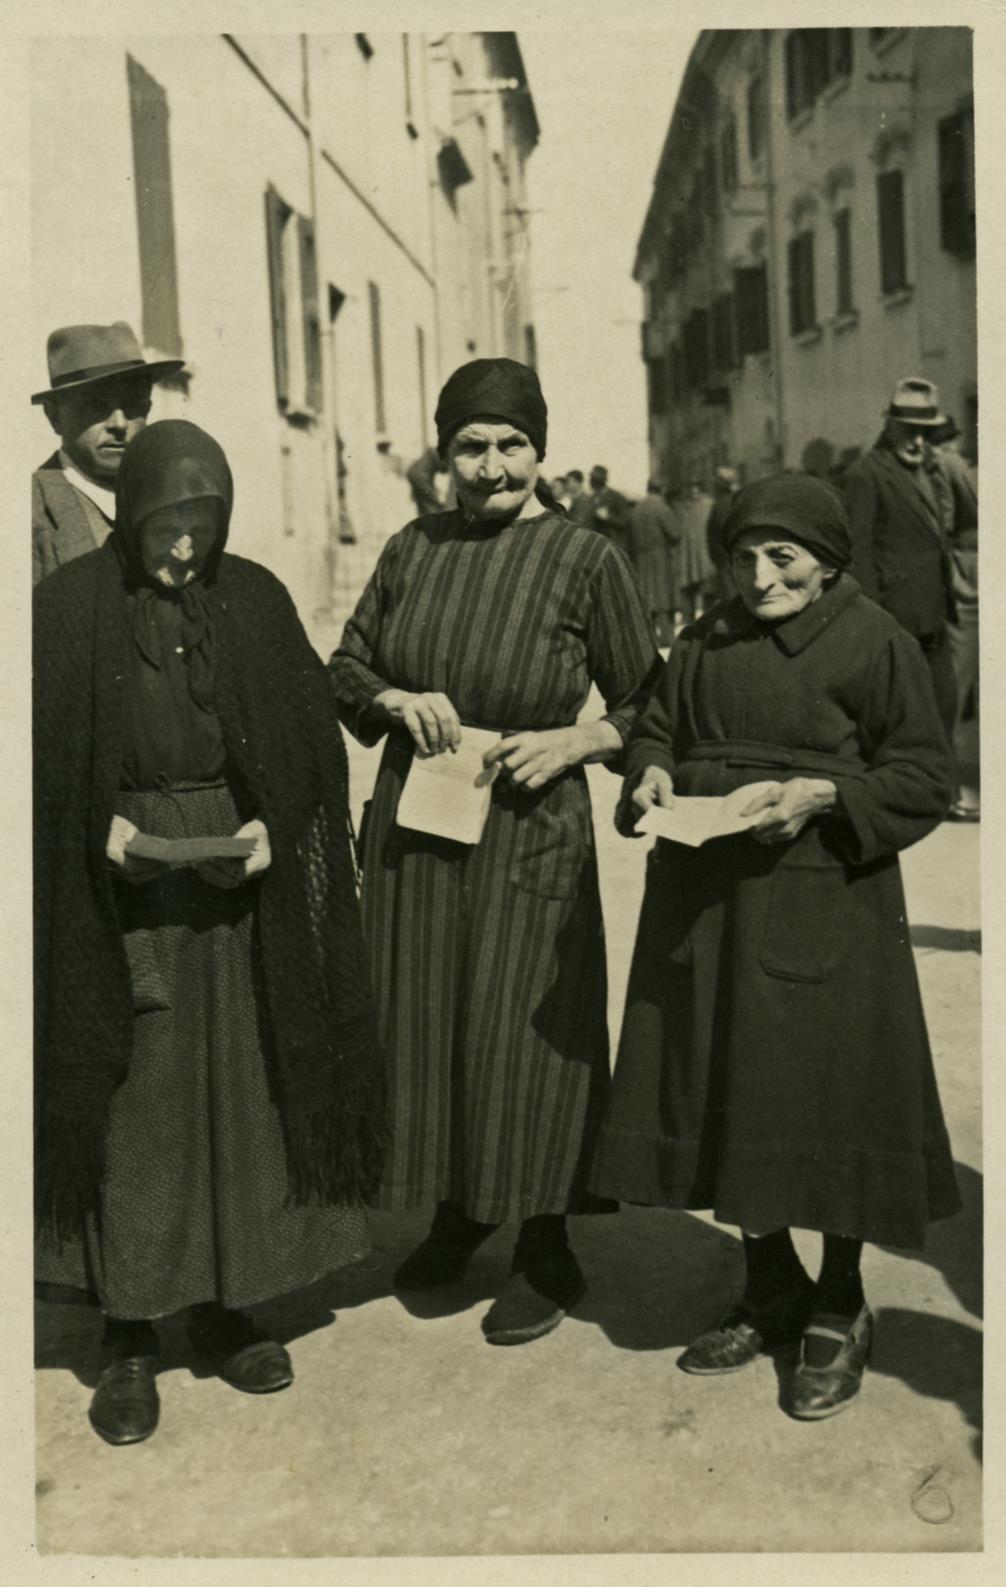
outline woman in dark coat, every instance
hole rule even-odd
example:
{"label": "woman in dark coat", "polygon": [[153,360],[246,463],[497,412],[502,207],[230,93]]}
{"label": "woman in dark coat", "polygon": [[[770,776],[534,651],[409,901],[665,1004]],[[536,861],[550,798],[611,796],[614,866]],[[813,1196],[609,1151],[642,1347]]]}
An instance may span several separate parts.
{"label": "woman in dark coat", "polygon": [[[283,1388],[293,1380],[288,1353],[259,1332],[239,1308],[307,1284],[367,1251],[365,1200],[376,1180],[384,1134],[382,1078],[356,891],[345,751],[327,677],[282,586],[263,568],[223,552],[232,502],[231,474],[218,444],[191,423],[170,421],[150,427],[127,447],[118,477],[116,528],[105,546],[55,572],[35,596],[36,1148],[39,1282],[95,1296],[106,1315],[103,1368],[90,1413],[95,1429],[111,1443],[135,1442],[152,1434],[158,1420],[155,1319],[188,1307],[192,1341],[234,1387],[254,1393]],[[139,836],[203,842],[160,858],[130,851]],[[245,857],[224,854],[233,835],[245,838]]]}
{"label": "woman in dark coat", "polygon": [[[698,1374],[736,1370],[765,1349],[803,1336],[801,1361],[788,1395],[792,1414],[817,1419],[846,1405],[858,1389],[873,1330],[858,1271],[863,1240],[918,1248],[928,1221],[953,1214],[959,1206],[909,938],[897,852],[924,837],[944,816],[950,796],[949,759],[923,656],[914,641],[843,572],[851,554],[847,521],[838,496],[817,480],[792,474],[740,491],[724,531],[739,595],[684,632],[631,739],[622,809],[623,830],[652,804],[670,805],[676,795],[718,795],[767,778],[774,786],[751,802],[749,814],[762,813],[753,829],[692,849],[659,839],[651,856],[612,1095],[591,1182],[600,1193],[651,1205],[707,1209],[743,1230],[748,1279],[741,1303],[686,1351],[679,1364]],[[805,1274],[789,1236],[790,1225],[824,1233],[824,1261],[816,1286]]]}
{"label": "woman in dark coat", "polygon": [[[463,365],[446,383],[437,408],[438,440],[461,504],[450,513],[418,518],[390,540],[329,665],[344,722],[367,745],[388,734],[364,837],[363,910],[388,1064],[393,1135],[379,1205],[396,1210],[437,1203],[430,1236],[397,1270],[398,1287],[422,1289],[459,1278],[477,1246],[501,1221],[521,1220],[511,1276],[482,1324],[489,1342],[512,1345],[551,1330],[583,1292],[582,1274],[566,1242],[565,1214],[601,1209],[585,1192],[585,1177],[609,1080],[604,943],[585,762],[617,757],[658,663],[653,638],[631,571],[608,540],[570,522],[537,480],[546,440],[546,406],[533,370],[505,358]],[[484,834],[474,846],[398,827],[395,814],[413,756],[448,751],[466,726],[506,732],[488,757],[499,766]],[[577,722],[594,681],[607,710],[598,721]]]}

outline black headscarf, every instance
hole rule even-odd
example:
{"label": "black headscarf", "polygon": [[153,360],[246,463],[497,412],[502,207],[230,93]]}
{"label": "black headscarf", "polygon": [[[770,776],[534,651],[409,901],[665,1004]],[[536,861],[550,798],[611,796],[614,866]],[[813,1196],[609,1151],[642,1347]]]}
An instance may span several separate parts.
{"label": "black headscarf", "polygon": [[811,551],[824,562],[840,570],[849,566],[852,556],[850,529],[843,498],[833,487],[812,475],[792,472],[754,482],[742,488],[736,495],[722,530],[723,544],[728,553],[742,533],[755,528],[779,530]]}
{"label": "black headscarf", "polygon": [[545,457],[547,434],[547,407],[536,372],[530,366],[503,357],[473,360],[457,368],[446,382],[440,394],[435,416],[438,450],[443,457],[452,436],[466,423],[478,418],[491,418],[509,422],[528,436],[534,445],[539,461]]}
{"label": "black headscarf", "polygon": [[[233,503],[233,479],[223,450],[211,436],[187,420],[164,420],[145,429],[126,447],[116,482],[116,519],[112,541],[132,597],[132,631],[137,646],[153,666],[161,666],[166,627],[158,621],[158,602],[175,601],[180,609],[181,635],[192,699],[206,711],[212,708],[215,667],[215,640],[212,606],[207,593],[224,550]],[[215,507],[213,528],[188,536],[183,548],[187,555],[183,561],[172,551],[188,526],[148,527],[152,514],[195,501],[211,501]]]}

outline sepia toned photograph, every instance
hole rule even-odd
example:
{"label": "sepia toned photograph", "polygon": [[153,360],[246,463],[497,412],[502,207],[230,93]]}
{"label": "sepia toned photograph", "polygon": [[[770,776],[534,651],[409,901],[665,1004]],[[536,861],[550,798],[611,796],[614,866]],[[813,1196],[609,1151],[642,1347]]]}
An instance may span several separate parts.
{"label": "sepia toned photograph", "polygon": [[504,1557],[982,1552],[982,775],[979,647],[976,35],[966,24],[846,26],[840,6],[803,26],[707,27],[668,7],[664,23],[453,31],[41,31],[28,42],[30,350],[33,768],[35,1548],[46,1559],[349,1561]]}

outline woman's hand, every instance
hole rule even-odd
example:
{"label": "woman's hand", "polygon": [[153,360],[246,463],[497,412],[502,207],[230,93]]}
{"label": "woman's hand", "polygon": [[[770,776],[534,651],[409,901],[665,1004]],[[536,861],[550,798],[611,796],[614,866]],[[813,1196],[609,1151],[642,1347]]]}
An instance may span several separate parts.
{"label": "woman's hand", "polygon": [[197,867],[197,872],[202,879],[211,885],[222,888],[233,888],[267,869],[271,863],[271,852],[268,831],[264,823],[257,818],[248,822],[235,833],[234,837],[254,839],[254,846],[248,857],[220,858],[205,862]]}
{"label": "woman's hand", "polygon": [[629,793],[622,792],[615,814],[615,827],[623,836],[640,837],[644,835],[635,830],[639,817],[655,805],[661,808],[671,808],[674,801],[673,782],[671,776],[662,766],[648,766]]}
{"label": "woman's hand", "polygon": [[139,833],[135,825],[122,816],[114,815],[111,822],[106,847],[106,854],[110,867],[125,880],[139,884],[151,879],[165,869],[159,861],[135,857],[126,852],[127,844]]}
{"label": "woman's hand", "polygon": [[798,777],[783,783],[775,783],[745,807],[741,814],[746,816],[761,811],[765,812],[757,824],[750,829],[752,836],[766,845],[790,841],[798,836],[811,818],[834,808],[837,796],[835,784],[827,780]]}
{"label": "woman's hand", "polygon": [[486,767],[498,766],[515,783],[533,790],[540,788],[569,768],[580,763],[589,749],[585,736],[577,726],[551,730],[521,732],[508,735],[486,752],[483,758]]}
{"label": "woman's hand", "polygon": [[384,709],[394,721],[404,726],[409,732],[419,753],[427,756],[457,750],[461,741],[461,726],[458,714],[448,697],[440,692],[409,693],[399,689],[388,689],[376,696],[374,703]]}

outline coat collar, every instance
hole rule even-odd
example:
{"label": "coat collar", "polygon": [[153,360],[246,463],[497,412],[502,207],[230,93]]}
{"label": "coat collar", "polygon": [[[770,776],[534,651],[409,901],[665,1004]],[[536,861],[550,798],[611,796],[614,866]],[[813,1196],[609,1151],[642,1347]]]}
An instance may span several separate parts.
{"label": "coat collar", "polygon": [[776,624],[766,624],[749,613],[738,595],[721,609],[711,626],[712,633],[737,638],[747,637],[768,631],[776,642],[787,654],[794,655],[802,651],[827,628],[862,593],[859,584],[850,574],[843,572],[835,582],[822,593],[818,600],[789,620]]}
{"label": "coat collar", "polygon": [[[939,535],[940,527],[937,514],[920,488],[910,476],[911,471],[899,461],[892,448],[882,438],[873,449],[872,454],[876,462],[888,475],[892,483],[899,492],[906,505],[910,506],[929,530]],[[930,473],[938,470],[938,464],[934,465],[928,457],[919,466]]]}

